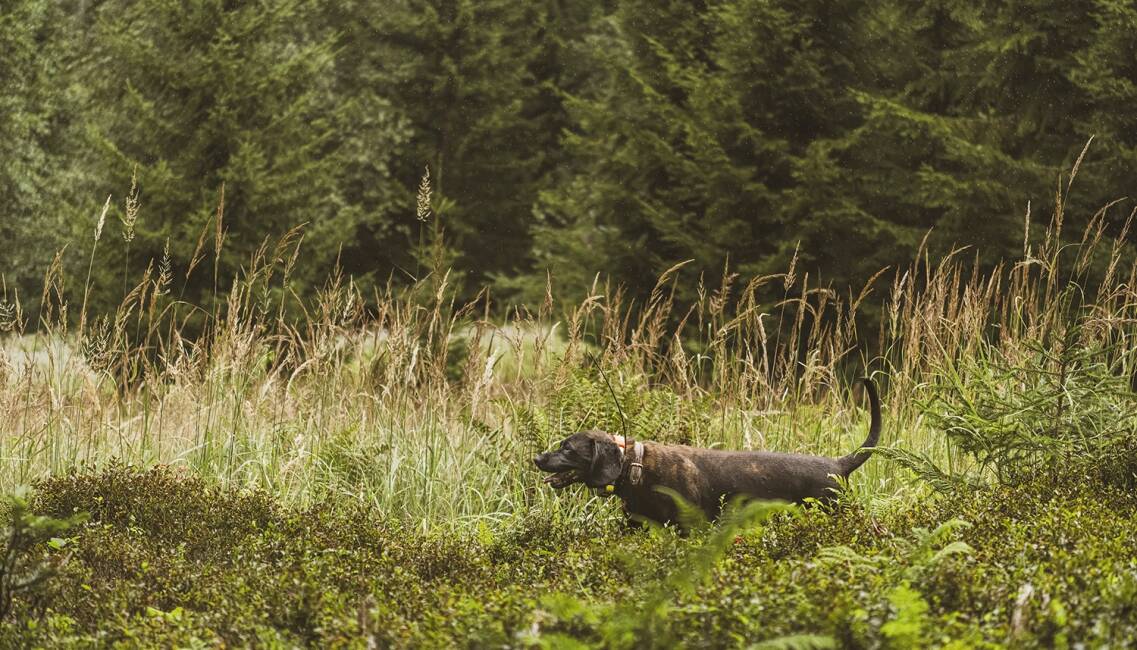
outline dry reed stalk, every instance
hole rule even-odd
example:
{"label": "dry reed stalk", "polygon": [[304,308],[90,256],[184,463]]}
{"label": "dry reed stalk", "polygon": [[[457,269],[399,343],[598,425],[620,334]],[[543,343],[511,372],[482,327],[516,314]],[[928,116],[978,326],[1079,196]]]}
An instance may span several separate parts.
{"label": "dry reed stalk", "polygon": [[[50,353],[57,373],[28,372],[17,394],[0,383],[0,411],[19,431],[2,449],[23,475],[62,470],[42,449],[70,449],[58,457],[95,461],[117,450],[141,461],[182,462],[229,483],[271,486],[309,498],[330,490],[350,490],[387,507],[437,518],[443,512],[470,515],[539,498],[525,477],[502,487],[500,467],[472,451],[491,436],[494,448],[519,457],[535,439],[522,431],[522,409],[564,408],[565,392],[578,386],[592,350],[618,386],[666,391],[702,406],[712,421],[699,443],[758,441],[794,448],[842,442],[805,440],[811,402],[853,421],[859,414],[834,387],[853,371],[885,370],[889,413],[911,448],[941,457],[948,451],[919,425],[920,387],[984,348],[1010,362],[1029,353],[1031,343],[1063,335],[1062,290],[1071,277],[1101,277],[1084,306],[1087,340],[1119,343],[1116,364],[1130,371],[1137,314],[1137,274],[1124,245],[1134,214],[1113,239],[1105,228],[1108,205],[1090,217],[1076,242],[1062,242],[1061,233],[1075,222],[1064,206],[1076,169],[1061,192],[1037,251],[1031,244],[1029,208],[1024,226],[1024,258],[986,269],[959,248],[936,258],[923,240],[910,266],[894,269],[887,287],[878,286],[888,269],[877,273],[855,293],[837,294],[802,269],[796,249],[786,273],[742,280],[725,267],[714,291],[699,283],[693,304],[681,310],[676,299],[680,264],[662,274],[645,303],[631,302],[623,288],[599,276],[581,303],[559,306],[550,275],[538,310],[512,309],[506,329],[491,322],[489,293],[460,303],[446,269],[405,290],[389,284],[366,300],[352,280],[334,272],[314,301],[298,299],[287,286],[303,240],[300,226],[254,250],[244,273],[208,309],[162,300],[168,269],[149,267],[115,312],[107,348],[117,375],[135,378],[108,392],[98,375],[77,386],[59,381],[57,375],[89,373],[63,354]],[[66,335],[66,294],[61,265],[54,264],[45,281],[44,333],[36,335],[35,346]],[[205,231],[213,233],[215,280],[223,238],[223,194],[191,258],[185,281],[203,256]],[[459,475],[501,495],[477,502],[446,485]],[[188,335],[187,319],[208,312],[210,325],[196,341]],[[534,418],[549,432],[568,424],[564,410]],[[857,318],[867,310],[880,313],[879,327],[863,336]],[[468,355],[455,377],[451,344],[467,347]],[[129,335],[130,318],[140,323],[145,311],[146,332]],[[345,486],[340,471],[364,477],[360,485]],[[890,477],[887,467],[873,468],[867,476]],[[342,455],[367,457],[364,470]],[[293,301],[296,317],[287,316],[283,301]],[[564,333],[560,358],[552,352]]]}

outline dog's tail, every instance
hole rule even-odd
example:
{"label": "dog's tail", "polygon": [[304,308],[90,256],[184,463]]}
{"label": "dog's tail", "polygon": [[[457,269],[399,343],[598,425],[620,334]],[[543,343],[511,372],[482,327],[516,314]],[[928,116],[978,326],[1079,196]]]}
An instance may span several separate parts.
{"label": "dog's tail", "polygon": [[875,384],[870,378],[865,377],[860,379],[864,383],[870,404],[871,414],[871,423],[868,437],[859,449],[850,454],[838,459],[838,463],[845,477],[858,468],[871,456],[871,449],[877,445],[881,429],[881,419],[879,398]]}

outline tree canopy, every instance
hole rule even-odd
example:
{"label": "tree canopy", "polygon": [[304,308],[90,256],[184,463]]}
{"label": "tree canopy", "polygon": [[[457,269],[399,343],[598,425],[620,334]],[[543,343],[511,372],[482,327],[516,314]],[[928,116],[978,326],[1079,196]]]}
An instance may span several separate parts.
{"label": "tree canopy", "polygon": [[[940,252],[971,245],[982,264],[993,265],[1020,253],[1026,205],[1045,205],[1091,135],[1095,139],[1071,198],[1070,220],[1085,219],[1109,201],[1131,195],[1137,160],[1137,8],[1119,0],[1029,3],[890,0],[840,3],[769,0],[532,2],[432,0],[230,2],[223,0],[12,1],[0,17],[0,238],[0,269],[7,287],[34,298],[56,250],[74,273],[86,272],[99,210],[111,194],[111,224],[126,218],[132,183],[137,217],[130,237],[117,225],[100,242],[91,300],[112,305],[124,295],[123,270],[140,271],[165,256],[183,273],[200,253],[204,232],[220,232],[219,279],[239,274],[262,242],[302,225],[305,251],[292,289],[312,293],[337,265],[365,286],[418,279],[424,228],[445,239],[470,295],[487,283],[510,302],[539,300],[548,274],[568,295],[583,295],[599,273],[645,297],[661,272],[686,259],[678,300],[694,301],[698,280],[715,285],[726,267],[751,275],[783,271],[790,263],[837,287],[860,286],[881,267],[908,262],[923,241]],[[416,218],[415,202],[425,172],[432,182],[431,226]],[[204,275],[180,288],[189,299],[203,299],[216,287]],[[1108,228],[1120,229],[1133,204],[1125,200],[1107,214]]]}

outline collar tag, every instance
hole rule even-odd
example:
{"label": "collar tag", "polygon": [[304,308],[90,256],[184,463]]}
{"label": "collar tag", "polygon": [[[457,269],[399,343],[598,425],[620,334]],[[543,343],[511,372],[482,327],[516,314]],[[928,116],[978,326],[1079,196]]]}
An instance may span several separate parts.
{"label": "collar tag", "polygon": [[602,487],[592,488],[594,494],[598,497],[605,498],[609,497],[614,496],[616,488],[614,484],[607,484]]}

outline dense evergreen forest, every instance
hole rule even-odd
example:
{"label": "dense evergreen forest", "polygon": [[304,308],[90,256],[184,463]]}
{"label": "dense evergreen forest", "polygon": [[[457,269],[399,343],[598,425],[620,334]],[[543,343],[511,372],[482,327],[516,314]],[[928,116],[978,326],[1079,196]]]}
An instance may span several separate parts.
{"label": "dense evergreen forest", "polygon": [[[296,292],[311,294],[339,266],[365,289],[422,277],[431,245],[453,266],[468,297],[487,284],[502,303],[539,301],[549,272],[561,296],[583,296],[597,275],[626,285],[631,295],[645,297],[661,272],[686,259],[677,300],[692,301],[700,284],[717,286],[726,267],[749,276],[795,269],[835,288],[858,287],[882,267],[910,261],[924,239],[935,255],[965,244],[984,266],[1020,256],[1028,204],[1036,221],[1048,221],[1055,195],[1090,136],[1094,139],[1069,198],[1067,219],[1075,229],[1106,203],[1132,194],[1137,158],[1137,6],[1125,0],[796,2],[780,0],[603,0],[467,1],[4,0],[0,24],[0,266],[8,302],[18,293],[26,309],[34,309],[53,261],[69,280],[53,289],[81,293],[95,244],[90,301],[96,308],[113,306],[148,265],[168,267],[175,294],[200,302],[239,275],[256,249],[303,223],[303,253],[289,281]],[[1120,231],[1134,204],[1128,199],[1108,209],[1106,228]],[[222,240],[216,272],[183,276]],[[426,174],[432,191],[429,210],[415,207]],[[94,235],[109,194],[106,229]]]}

